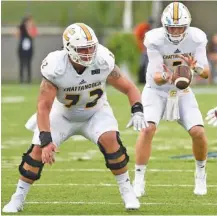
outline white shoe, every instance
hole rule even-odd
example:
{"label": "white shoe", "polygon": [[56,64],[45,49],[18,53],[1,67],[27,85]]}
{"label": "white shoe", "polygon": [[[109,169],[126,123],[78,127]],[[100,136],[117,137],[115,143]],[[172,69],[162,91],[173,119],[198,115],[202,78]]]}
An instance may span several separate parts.
{"label": "white shoe", "polygon": [[23,206],[25,198],[24,197],[22,194],[16,195],[18,194],[13,194],[11,198],[10,202],[3,207],[2,212],[7,213],[15,213],[23,210]]}
{"label": "white shoe", "polygon": [[204,176],[200,176],[196,174],[195,175],[195,185],[194,194],[199,195],[205,195],[207,194],[207,190],[206,179],[207,175],[205,174]]}
{"label": "white shoe", "polygon": [[133,184],[133,188],[134,192],[135,193],[137,198],[141,197],[141,196],[145,195],[145,181],[141,182],[135,182],[134,180]]}
{"label": "white shoe", "polygon": [[135,194],[131,185],[129,186],[131,187],[122,187],[120,190],[121,196],[124,202],[125,206],[126,209],[129,210],[136,210],[140,208],[140,203],[138,199],[137,199]]}

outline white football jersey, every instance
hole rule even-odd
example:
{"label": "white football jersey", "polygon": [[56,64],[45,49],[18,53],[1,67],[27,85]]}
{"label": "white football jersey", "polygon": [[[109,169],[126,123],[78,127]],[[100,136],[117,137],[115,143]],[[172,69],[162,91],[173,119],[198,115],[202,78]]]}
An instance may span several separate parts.
{"label": "white football jersey", "polygon": [[183,40],[177,46],[168,41],[167,37],[166,39],[164,28],[162,26],[161,28],[157,28],[150,31],[146,33],[145,37],[144,44],[147,48],[147,52],[149,60],[147,71],[146,78],[147,85],[151,86],[151,87],[159,89],[159,90],[168,91],[176,87],[173,85],[168,83],[160,86],[156,84],[153,78],[155,72],[163,72],[163,64],[165,64],[170,70],[174,71],[175,67],[181,64],[186,64],[178,55],[182,54],[183,55],[189,55],[193,56],[197,60],[197,64],[203,66],[207,66],[208,62],[207,58],[206,51],[207,38],[205,33],[201,30],[197,28],[193,27],[189,27],[187,34]]}
{"label": "white football jersey", "polygon": [[108,76],[114,68],[115,60],[113,55],[108,49],[101,45],[98,45],[98,49],[95,63],[91,66],[87,67],[83,73],[79,75],[74,68],[70,62],[67,54],[64,50],[52,52],[43,60],[41,67],[41,72],[43,76],[48,80],[52,82],[58,89],[56,97],[52,108],[62,113],[68,120],[79,121],[83,121],[87,120],[99,109],[104,105],[108,103],[107,100],[105,89],[106,80]]}

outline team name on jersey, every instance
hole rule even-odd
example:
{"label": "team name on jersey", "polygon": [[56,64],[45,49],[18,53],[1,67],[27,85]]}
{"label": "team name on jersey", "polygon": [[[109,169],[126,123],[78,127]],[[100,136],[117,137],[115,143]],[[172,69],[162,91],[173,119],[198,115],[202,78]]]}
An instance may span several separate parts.
{"label": "team name on jersey", "polygon": [[101,85],[101,82],[96,82],[94,83],[88,84],[79,86],[75,86],[64,88],[65,93],[66,92],[73,91],[81,91],[92,88],[96,87]]}
{"label": "team name on jersey", "polygon": [[[170,59],[179,58],[179,55],[181,54],[173,54],[171,55],[163,55],[163,59]],[[192,56],[192,53],[184,53],[180,55],[186,56],[185,57],[189,55]]]}

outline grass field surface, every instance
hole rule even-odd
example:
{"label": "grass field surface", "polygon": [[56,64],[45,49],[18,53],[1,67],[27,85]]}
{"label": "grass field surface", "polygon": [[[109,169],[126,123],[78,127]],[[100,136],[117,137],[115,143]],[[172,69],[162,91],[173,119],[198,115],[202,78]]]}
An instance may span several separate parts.
{"label": "grass field surface", "polygon": [[[141,198],[141,208],[137,211],[127,212],[121,200],[115,180],[111,173],[105,167],[104,159],[97,146],[81,137],[77,136],[72,137],[59,148],[60,152],[56,157],[56,163],[51,167],[46,165],[42,173],[41,179],[31,188],[26,200],[26,204],[23,211],[16,215],[217,215],[217,162],[216,158],[209,158],[207,165],[207,171],[208,195],[198,197],[193,194],[195,164],[193,159],[170,159],[174,156],[192,154],[191,147],[191,141],[188,135],[181,126],[176,123],[161,122],[156,135],[153,141],[153,150],[151,159],[148,166],[147,177],[147,195]],[[2,85],[2,164],[2,206],[9,201],[10,197],[16,188],[17,180],[19,176],[18,169],[22,155],[27,149],[31,143],[32,133],[26,130],[24,125],[27,120],[36,110],[36,101],[39,85],[26,85],[22,86],[13,84],[9,85]],[[133,180],[134,174],[133,170],[135,161],[134,148],[137,137],[137,133],[130,129],[126,129],[125,127],[130,117],[130,108],[126,97],[108,86],[108,98],[119,124],[122,140],[127,149],[130,156],[130,160],[129,165],[131,180]],[[216,106],[216,88],[200,90],[195,89],[196,95],[204,118],[209,109]],[[217,152],[217,129],[205,124],[209,143],[209,152]]]}

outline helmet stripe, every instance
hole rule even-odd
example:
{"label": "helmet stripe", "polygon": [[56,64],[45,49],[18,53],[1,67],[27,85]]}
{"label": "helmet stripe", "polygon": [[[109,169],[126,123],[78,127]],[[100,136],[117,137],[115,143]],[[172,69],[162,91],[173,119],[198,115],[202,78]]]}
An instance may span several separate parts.
{"label": "helmet stripe", "polygon": [[179,3],[178,2],[174,2],[173,5],[173,20],[176,25],[178,23],[179,15]]}
{"label": "helmet stripe", "polygon": [[87,25],[85,25],[82,23],[77,23],[77,25],[79,25],[82,29],[84,32],[86,36],[88,41],[92,40],[92,36],[90,32],[86,26]]}

